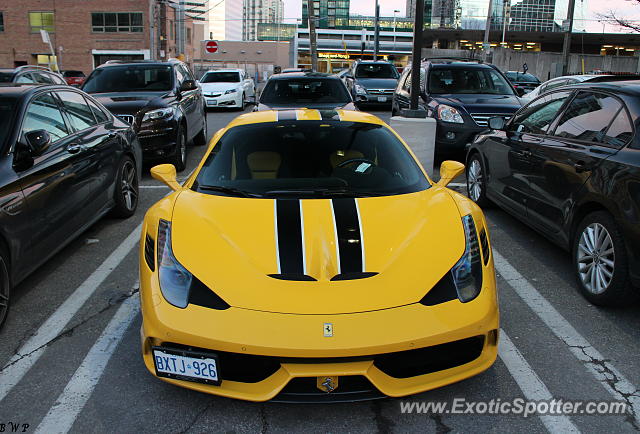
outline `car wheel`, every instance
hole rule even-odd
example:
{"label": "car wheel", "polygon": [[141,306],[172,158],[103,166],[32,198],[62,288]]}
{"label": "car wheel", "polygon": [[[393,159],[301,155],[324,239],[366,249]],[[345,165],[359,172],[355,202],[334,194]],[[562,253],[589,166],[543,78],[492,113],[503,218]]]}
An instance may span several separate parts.
{"label": "car wheel", "polygon": [[115,205],[112,211],[113,216],[119,218],[127,218],[131,216],[135,213],[138,203],[139,194],[138,183],[138,175],[135,163],[130,157],[126,156],[121,163],[117,175],[115,189],[115,195],[114,199]]}
{"label": "car wheel", "polygon": [[632,289],[629,276],[627,252],[622,234],[614,219],[609,213],[602,211],[597,211],[586,216],[577,227],[573,241],[573,259],[574,271],[578,285],[585,298],[595,305],[609,306],[626,304],[638,298],[638,293]]}
{"label": "car wheel", "polygon": [[240,110],[243,111],[244,111],[246,107],[245,94],[243,93],[241,97],[241,103]]}
{"label": "car wheel", "polygon": [[186,142],[187,144],[186,133],[183,127],[179,127],[176,140],[176,146],[173,158],[170,162],[175,166],[177,172],[184,170],[186,166],[187,154],[187,149]]}
{"label": "car wheel", "polygon": [[9,268],[8,255],[3,248],[0,248],[0,327],[2,327],[8,315],[10,304],[11,281],[9,273]]}
{"label": "car wheel", "polygon": [[207,127],[206,108],[203,114],[204,118],[202,130],[194,137],[193,141],[193,145],[196,146],[202,146],[207,144]]}
{"label": "car wheel", "polygon": [[466,168],[467,188],[468,197],[481,207],[485,207],[490,205],[490,201],[486,198],[486,179],[484,167],[479,154],[474,152],[469,160]]}

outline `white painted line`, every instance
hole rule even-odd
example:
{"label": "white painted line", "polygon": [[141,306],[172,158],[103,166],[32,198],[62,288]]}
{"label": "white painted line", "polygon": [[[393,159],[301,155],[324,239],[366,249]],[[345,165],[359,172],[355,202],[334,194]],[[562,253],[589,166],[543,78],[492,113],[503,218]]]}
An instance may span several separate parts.
{"label": "white painted line", "polygon": [[586,368],[595,378],[615,399],[628,402],[630,408],[637,422],[640,423],[640,390],[628,380],[567,321],[505,258],[493,249],[495,267],[501,276],[515,291],[520,297],[560,340],[567,345],[569,350]]}
{"label": "white painted line", "polygon": [[168,189],[169,187],[165,185],[140,185],[139,188],[142,189]]}
{"label": "white painted line", "polygon": [[139,241],[142,224],[139,224],[127,237],[106,259],[65,301],[40,327],[16,353],[0,372],[0,401],[2,401],[9,392],[23,377],[37,361],[44,352],[47,344],[59,335],[65,327],[104,281]]}
{"label": "white painted line", "polygon": [[36,433],[67,433],[91,396],[116,348],[133,320],[138,315],[140,304],[137,293],[124,301],[91,349],[65,388],[47,414],[36,429]]}
{"label": "white painted line", "polygon": [[[498,347],[499,355],[509,372],[520,388],[527,400],[532,401],[550,401],[554,398],[546,386],[522,355],[505,332],[501,328],[499,338],[499,343]],[[579,429],[574,425],[568,416],[564,415],[538,415],[544,425],[550,433],[580,433]]]}
{"label": "white painted line", "polygon": [[468,186],[464,183],[450,183],[446,186],[448,187],[461,188],[465,188]]}

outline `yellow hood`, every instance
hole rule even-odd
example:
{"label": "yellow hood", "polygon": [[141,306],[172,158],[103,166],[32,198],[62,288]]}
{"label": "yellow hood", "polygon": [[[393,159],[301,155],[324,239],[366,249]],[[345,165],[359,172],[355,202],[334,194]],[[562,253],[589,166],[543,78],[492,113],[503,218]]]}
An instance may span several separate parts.
{"label": "yellow hood", "polygon": [[182,192],[176,200],[172,221],[172,246],[177,260],[220,297],[233,307],[272,312],[304,314],[335,314],[371,311],[417,303],[458,260],[464,252],[464,233],[459,212],[453,199],[443,188],[434,187],[422,192],[393,196],[356,199],[360,223],[363,271],[377,274],[365,278],[331,281],[339,272],[339,251],[337,247],[334,208],[331,199],[303,199],[300,206],[305,272],[313,281],[280,280],[269,276],[279,273],[276,200],[240,198],[203,194],[187,190]]}

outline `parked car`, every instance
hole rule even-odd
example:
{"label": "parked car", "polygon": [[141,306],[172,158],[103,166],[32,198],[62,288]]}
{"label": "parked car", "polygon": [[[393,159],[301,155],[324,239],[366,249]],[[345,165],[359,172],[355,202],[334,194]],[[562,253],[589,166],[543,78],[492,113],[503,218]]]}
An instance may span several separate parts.
{"label": "parked car", "polygon": [[397,86],[399,75],[395,67],[392,63],[385,61],[360,60],[353,63],[349,71],[345,76],[347,88],[348,88],[357,106],[388,106],[391,102],[394,90]]}
{"label": "parked car", "polygon": [[139,256],[142,356],[149,373],[171,384],[210,394],[253,401],[340,402],[415,394],[477,375],[494,364],[498,350],[499,316],[494,268],[488,226],[480,208],[464,196],[446,188],[447,183],[465,170],[461,162],[443,161],[438,183],[432,182],[404,142],[380,118],[363,112],[300,109],[251,113],[238,117],[222,130],[187,183],[179,186],[173,166],[161,165],[150,169],[153,176],[176,190],[147,210],[142,229]]}
{"label": "parked car", "polygon": [[[436,144],[436,152],[443,154],[459,154],[472,142],[476,135],[488,130],[488,118],[495,116],[509,117],[522,106],[516,90],[495,65],[457,59],[432,59],[422,62],[419,107],[427,111],[427,116],[437,119]],[[406,68],[401,77],[393,95],[392,110],[393,115],[399,114],[404,109],[410,107],[411,77],[411,68]]]}
{"label": "parked car", "polygon": [[279,74],[270,77],[261,93],[259,101],[253,111],[259,111],[275,109],[307,108],[324,109],[334,109],[357,110],[344,84],[338,77],[323,73],[315,73],[309,72],[293,73]]}
{"label": "parked car", "polygon": [[561,86],[588,82],[593,83],[616,81],[621,81],[638,78],[638,76],[626,74],[622,75],[600,74],[586,74],[582,75],[574,75],[557,77],[547,81],[522,97],[523,101],[529,101],[544,93]]}
{"label": "parked car", "polygon": [[540,85],[540,81],[535,75],[528,73],[516,71],[507,71],[505,75],[518,91],[520,88],[523,92],[523,95],[531,91]]}
{"label": "parked car", "polygon": [[72,86],[81,86],[87,76],[81,71],[75,70],[66,70],[62,72],[61,76],[65,79],[66,83]]}
{"label": "parked car", "polygon": [[194,145],[199,146],[207,143],[207,128],[204,98],[200,87],[185,64],[176,60],[168,61],[111,61],[95,69],[87,78],[81,88],[91,94],[113,113],[133,126],[141,142],[145,161],[165,160],[174,164],[179,172],[186,167],[187,143],[192,140]]}
{"label": "parked car", "polygon": [[13,68],[0,68],[0,83],[4,83],[25,84],[32,83],[55,84],[66,85],[67,83],[61,75],[46,67],[31,65],[26,65]]}
{"label": "parked car", "polygon": [[11,289],[52,256],[108,212],[120,217],[128,217],[134,214],[138,203],[138,184],[141,168],[141,148],[132,127],[116,118],[93,98],[78,90],[64,85],[0,86],[0,165],[4,168],[0,173],[0,320],[0,326],[8,314]]}
{"label": "parked car", "polygon": [[256,87],[253,79],[247,75],[245,71],[241,69],[226,69],[222,70],[212,70],[204,73],[200,80],[201,85],[207,107],[234,107],[244,111],[248,98],[251,98],[255,103],[256,93]]}
{"label": "parked car", "polygon": [[619,305],[638,298],[640,283],[640,132],[640,82],[617,82],[613,83],[588,83],[555,89],[536,98],[520,110],[506,123],[503,118],[491,118],[490,123],[492,131],[480,136],[471,147],[467,159],[467,180],[469,197],[480,205],[497,204],[559,245],[571,252],[575,277],[580,291],[591,303],[599,305]]}

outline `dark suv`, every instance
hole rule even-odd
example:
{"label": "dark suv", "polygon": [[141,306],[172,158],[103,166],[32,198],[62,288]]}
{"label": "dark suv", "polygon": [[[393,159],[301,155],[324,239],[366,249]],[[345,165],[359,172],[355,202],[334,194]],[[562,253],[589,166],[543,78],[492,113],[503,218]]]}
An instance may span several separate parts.
{"label": "dark suv", "polygon": [[119,118],[133,125],[141,143],[145,160],[166,160],[174,165],[179,172],[186,167],[186,145],[192,139],[194,145],[205,145],[207,138],[205,104],[200,87],[185,64],[176,60],[169,61],[140,61],[130,62],[110,61],[94,70],[83,83],[82,90],[92,95]]}
{"label": "dark suv", "polygon": [[0,83],[25,84],[41,83],[42,84],[54,84],[65,85],[67,84],[63,77],[46,67],[31,65],[26,65],[13,68],[0,68]]}
{"label": "dark suv", "polygon": [[508,123],[498,117],[490,120],[491,131],[479,136],[470,149],[467,161],[468,196],[482,207],[494,202],[572,253],[575,279],[582,293],[592,304],[605,305],[624,304],[640,296],[640,276],[640,132],[640,82],[589,83],[557,88],[536,98],[516,113]]}
{"label": "dark suv", "polygon": [[[421,68],[421,97],[419,101],[420,108],[427,110],[427,116],[437,119],[436,142],[436,153],[459,154],[472,142],[476,135],[488,129],[488,119],[497,115],[508,119],[522,105],[517,91],[499,69],[492,65],[479,62],[454,59],[433,59],[423,61]],[[402,109],[409,108],[410,102],[411,76],[409,67],[403,73],[393,96],[392,115],[399,114]]]}
{"label": "dark suv", "polygon": [[344,75],[345,83],[351,94],[353,99],[358,106],[388,106],[391,102],[394,90],[397,85],[399,74],[394,65],[386,61],[379,61],[365,60],[354,62],[348,72]]}

